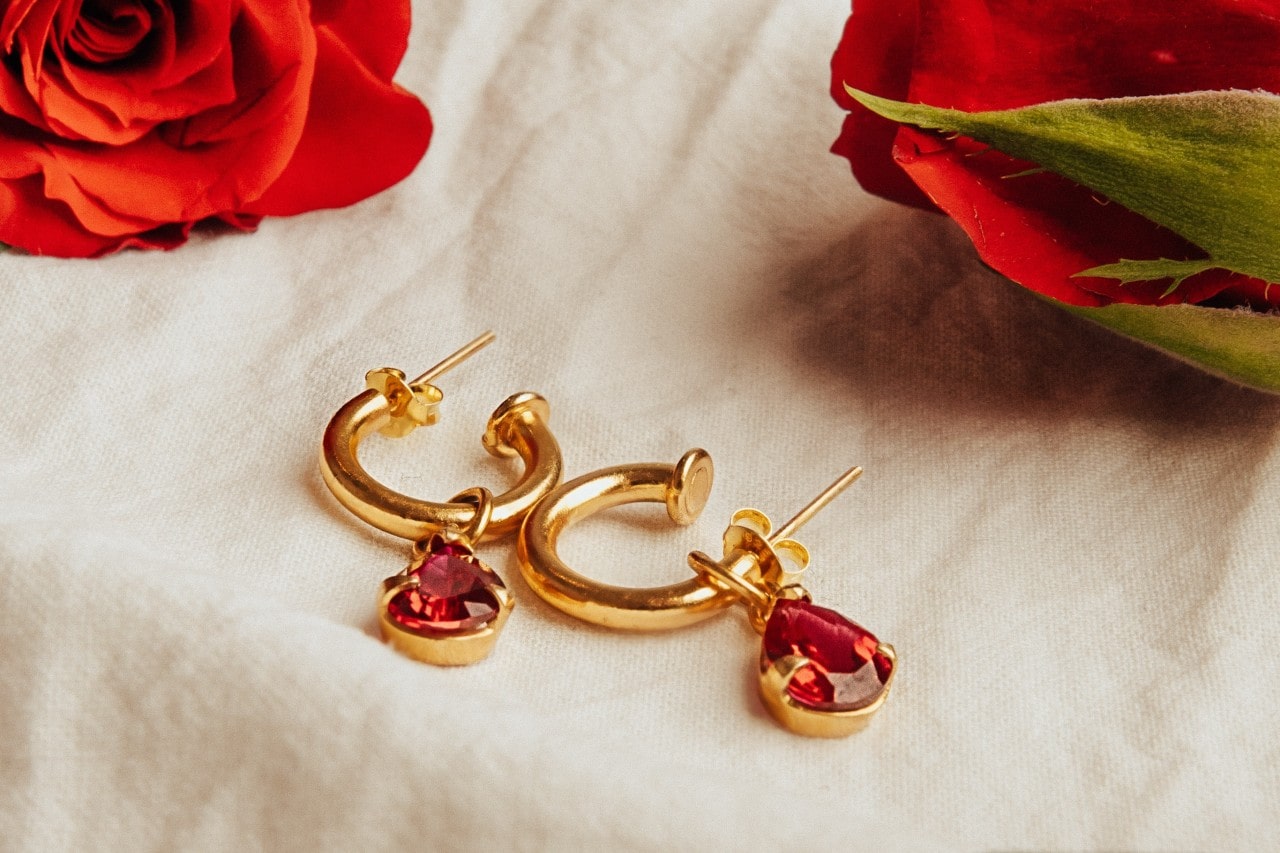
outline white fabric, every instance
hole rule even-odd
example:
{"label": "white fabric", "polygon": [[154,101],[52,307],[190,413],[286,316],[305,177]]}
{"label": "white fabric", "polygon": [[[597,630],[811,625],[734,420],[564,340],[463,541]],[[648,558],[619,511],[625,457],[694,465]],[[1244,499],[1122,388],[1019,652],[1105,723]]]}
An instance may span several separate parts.
{"label": "white fabric", "polygon": [[[1226,384],[1073,318],[984,270],[951,224],[866,197],[829,147],[843,115],[827,98],[827,62],[848,9],[842,3],[660,1],[642,4],[419,2],[401,81],[430,103],[439,131],[423,164],[405,184],[352,208],[266,222],[255,236],[200,237],[176,253],[130,253],[89,263],[0,256],[7,403],[0,413],[0,838],[15,849],[1260,849],[1280,847],[1279,667],[1280,401]],[[569,532],[562,551],[573,566],[618,583],[665,583],[684,576],[687,550],[714,549],[733,509],[754,505],[781,521],[851,463],[868,474],[805,530],[812,593],[896,645],[902,670],[888,703],[866,732],[842,741],[803,740],[776,727],[755,698],[752,667],[760,641],[737,612],[680,632],[635,636],[585,626],[543,605],[521,581],[509,540],[483,549],[520,602],[490,660],[450,671],[406,661],[375,639],[376,584],[404,564],[407,544],[355,521],[326,493],[315,464],[321,428],[374,366],[418,371],[488,327],[499,342],[443,380],[444,421],[400,441],[370,440],[363,455],[378,477],[409,493],[439,500],[476,483],[504,489],[518,469],[488,458],[478,439],[488,413],[509,393],[532,388],[548,397],[570,475],[628,461],[673,461],[691,445],[711,450],[719,476],[709,509],[693,528],[674,530],[656,508],[614,511]]]}

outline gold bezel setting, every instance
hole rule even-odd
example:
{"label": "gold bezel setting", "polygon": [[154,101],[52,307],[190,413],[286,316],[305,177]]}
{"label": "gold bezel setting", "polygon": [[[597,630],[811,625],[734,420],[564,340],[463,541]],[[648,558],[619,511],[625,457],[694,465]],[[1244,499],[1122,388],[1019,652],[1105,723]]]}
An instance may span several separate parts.
{"label": "gold bezel setting", "polygon": [[[892,663],[888,678],[874,698],[864,706],[846,711],[824,711],[805,706],[794,699],[788,691],[792,679],[799,670],[812,662],[808,658],[798,655],[787,655],[771,662],[762,652],[759,669],[759,693],[763,703],[774,719],[791,732],[810,737],[838,738],[847,736],[862,730],[887,699],[897,671],[896,653],[891,645],[881,642],[876,650]],[[875,666],[869,660],[865,666]]]}
{"label": "gold bezel setting", "polygon": [[471,562],[475,562],[499,580],[488,588],[498,601],[499,609],[493,619],[478,628],[456,632],[414,631],[398,624],[391,618],[388,609],[391,600],[400,593],[418,587],[418,579],[409,574],[424,561],[417,561],[401,573],[385,580],[379,602],[379,621],[382,638],[399,652],[418,661],[443,666],[459,666],[481,661],[490,653],[502,628],[514,607],[514,599],[495,573],[480,561],[472,558]]}

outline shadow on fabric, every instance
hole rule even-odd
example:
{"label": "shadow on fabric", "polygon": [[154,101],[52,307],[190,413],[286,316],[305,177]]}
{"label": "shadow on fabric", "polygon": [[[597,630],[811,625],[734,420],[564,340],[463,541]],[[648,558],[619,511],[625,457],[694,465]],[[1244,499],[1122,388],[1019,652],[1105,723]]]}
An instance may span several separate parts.
{"label": "shadow on fabric", "polygon": [[960,230],[942,216],[885,204],[869,216],[847,238],[787,272],[782,297],[797,322],[791,342],[794,357],[832,376],[863,402],[903,403],[954,416],[1056,418],[1067,417],[1128,418],[1186,429],[1273,424],[1280,418],[1280,399],[1232,384],[1062,311],[983,266]]}

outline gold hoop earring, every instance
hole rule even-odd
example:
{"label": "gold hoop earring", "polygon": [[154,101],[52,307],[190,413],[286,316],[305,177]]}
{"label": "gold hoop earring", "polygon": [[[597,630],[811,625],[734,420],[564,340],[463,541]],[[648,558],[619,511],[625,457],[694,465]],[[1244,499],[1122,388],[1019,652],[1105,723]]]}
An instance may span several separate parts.
{"label": "gold hoop earring", "polygon": [[525,519],[518,541],[518,560],[527,583],[540,597],[567,614],[609,628],[644,631],[671,629],[698,622],[737,602],[745,603],[752,627],[763,636],[759,667],[759,690],[764,705],[785,728],[802,735],[828,737],[846,736],[864,727],[886,699],[898,666],[894,648],[835,611],[816,606],[799,580],[810,559],[807,549],[791,537],[863,472],[860,468],[850,469],[775,533],[767,516],[756,509],[740,509],[724,533],[723,558],[718,561],[697,550],[687,555],[695,577],[669,586],[635,589],[601,583],[572,570],[557,556],[557,540],[569,525],[604,509],[636,501],[662,502],[674,522],[688,525],[700,514],[712,489],[713,467],[708,453],[696,448],[686,453],[675,465],[647,464],[617,466],[580,477],[553,490]]}
{"label": "gold hoop earring", "polygon": [[410,563],[403,571],[383,581],[379,623],[383,639],[411,658],[439,665],[462,665],[483,659],[490,651],[515,602],[499,576],[474,555],[475,544],[515,531],[533,506],[555,488],[563,472],[559,447],[548,425],[549,403],[537,393],[523,392],[507,398],[490,417],[482,440],[486,450],[498,457],[520,457],[526,469],[514,487],[497,497],[485,488],[471,488],[442,503],[408,497],[378,482],[361,466],[356,452],[361,441],[374,431],[397,438],[438,421],[443,392],[430,382],[494,340],[493,333],[485,333],[410,382],[401,371],[388,367],[366,373],[366,389],[342,406],[327,424],[321,444],[320,465],[325,484],[344,507],[376,528],[414,542]]}

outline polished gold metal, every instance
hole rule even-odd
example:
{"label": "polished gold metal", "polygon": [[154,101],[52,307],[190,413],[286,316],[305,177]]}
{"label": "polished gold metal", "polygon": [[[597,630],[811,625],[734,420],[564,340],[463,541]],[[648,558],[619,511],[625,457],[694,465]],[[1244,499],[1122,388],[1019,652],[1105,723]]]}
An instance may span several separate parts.
{"label": "polished gold metal", "polygon": [[[399,652],[415,660],[439,666],[460,666],[478,662],[488,656],[494,647],[497,637],[514,607],[514,600],[505,586],[495,586],[492,590],[500,605],[498,615],[490,622],[473,632],[450,635],[428,636],[407,631],[394,623],[388,615],[387,605],[401,591],[412,588],[413,584],[406,583],[398,575],[383,581],[383,592],[380,598],[380,626],[383,638]],[[406,572],[417,566],[410,565]]]}
{"label": "polished gold metal", "polygon": [[863,469],[855,465],[839,477],[770,537],[777,540],[786,540],[792,537],[820,511],[828,505],[863,474]]}
{"label": "polished gold metal", "polygon": [[[738,510],[724,536],[724,557],[718,561],[699,551],[688,554],[689,565],[709,583],[732,593],[747,606],[750,623],[757,633],[763,634],[775,602],[783,598],[810,600],[811,596],[799,581],[810,560],[807,548],[791,538],[812,518],[861,476],[864,469],[854,466],[839,477],[793,517],[774,532],[769,518],[757,509]],[[820,711],[800,704],[791,697],[787,689],[794,674],[811,661],[802,656],[787,656],[773,662],[761,654],[758,687],[763,704],[777,721],[790,731],[810,737],[843,737],[863,729],[886,700],[897,670],[896,652],[890,644],[880,643],[877,649],[893,663],[889,677],[874,700],[864,707],[843,711]]]}
{"label": "polished gold metal", "polygon": [[759,694],[765,707],[778,722],[792,732],[806,736],[832,738],[848,736],[864,729],[887,699],[897,671],[896,653],[890,644],[880,643],[877,650],[890,660],[892,665],[888,679],[874,700],[863,707],[846,711],[819,711],[799,704],[789,695],[788,688],[792,677],[803,667],[810,663],[809,659],[800,655],[786,656],[770,663],[762,654],[758,684]]}
{"label": "polished gold metal", "polygon": [[406,382],[404,372],[394,368],[379,368],[366,373],[366,387],[379,393],[386,399],[389,417],[388,422],[377,428],[380,433],[391,437],[404,437],[419,426],[432,425],[438,421],[438,407],[444,396],[439,389],[428,383],[464,361],[494,340],[496,336],[491,332],[485,332],[410,382]]}
{"label": "polished gold metal", "polygon": [[404,570],[383,582],[379,605],[381,631],[384,639],[409,657],[439,665],[461,665],[485,658],[515,603],[499,577],[491,589],[500,606],[493,620],[473,631],[445,634],[412,631],[392,621],[387,607],[397,594],[417,587],[420,581],[413,573],[429,556],[429,543],[435,541],[461,546],[472,561],[491,571],[474,557],[474,544],[515,531],[530,509],[558,484],[562,471],[561,453],[548,424],[550,407],[545,399],[531,391],[512,395],[497,408],[487,423],[482,442],[492,456],[521,458],[526,469],[514,487],[496,497],[487,489],[473,487],[441,504],[409,497],[378,483],[361,465],[356,454],[361,440],[375,431],[396,439],[438,421],[443,393],[431,382],[493,341],[494,335],[487,331],[409,382],[402,371],[385,367],[366,374],[366,389],[341,407],[329,422],[322,439],[320,463],[324,481],[339,502],[358,517],[383,531],[414,541],[412,560]]}
{"label": "polished gold metal", "polygon": [[819,512],[861,476],[863,469],[855,466],[843,474],[775,532],[768,517],[759,510],[747,508],[736,511],[723,537],[723,558],[717,561],[698,550],[687,555],[690,567],[712,585],[730,592],[747,605],[752,627],[762,634],[773,604],[785,588],[799,588],[800,579],[810,560],[807,550],[791,537]]}
{"label": "polished gold metal", "polygon": [[555,552],[560,534],[572,523],[604,509],[632,502],[663,502],[672,521],[685,526],[697,518],[709,497],[714,476],[711,457],[701,448],[688,451],[675,465],[660,463],[625,465],[604,469],[566,483],[547,496],[527,517],[517,542],[517,557],[527,583],[539,596],[569,615],[610,628],[647,631],[675,628],[697,622],[733,604],[733,596],[696,578],[661,587],[632,589],[601,583],[576,573]]}
{"label": "polished gold metal", "polygon": [[[472,487],[451,498],[450,502],[465,503],[475,506],[476,510],[470,522],[463,528],[456,530],[447,528],[434,535],[441,536],[447,541],[461,541],[469,544],[479,542],[486,530],[492,518],[493,494],[485,487]],[[419,539],[414,545],[415,552],[421,549],[424,541]]]}
{"label": "polished gold metal", "polygon": [[[713,468],[709,454],[699,448],[686,453],[676,465],[646,464],[617,466],[580,477],[556,489],[527,516],[518,540],[517,551],[522,572],[531,589],[558,609],[580,619],[611,628],[647,631],[681,627],[708,618],[738,600],[746,605],[752,627],[762,635],[775,603],[783,598],[811,600],[800,580],[811,559],[806,548],[791,537],[863,473],[861,467],[850,468],[775,532],[766,514],[751,508],[737,510],[723,536],[723,557],[717,560],[698,550],[687,555],[697,579],[661,587],[635,589],[615,586],[589,579],[568,567],[557,555],[558,538],[569,525],[604,509],[635,501],[665,502],[670,519],[683,526],[698,518],[711,492]],[[786,690],[794,674],[811,661],[792,655],[770,663],[762,652],[758,685],[764,706],[788,730],[812,737],[842,737],[862,728],[885,701],[898,666],[894,648],[883,643],[878,648],[893,664],[889,678],[874,700],[862,708],[836,712],[815,710],[795,702]]]}
{"label": "polished gold metal", "polygon": [[430,556],[432,544],[445,543],[463,547],[474,560],[473,543],[482,536],[492,512],[492,494],[485,488],[472,488],[458,495],[452,500],[472,504],[477,510],[471,524],[463,530],[446,530],[414,543],[412,559],[403,571],[383,581],[379,604],[379,623],[383,639],[403,654],[416,660],[440,666],[458,666],[478,662],[490,653],[502,628],[514,607],[514,599],[501,582],[489,588],[500,605],[495,619],[475,630],[456,634],[442,634],[412,631],[396,623],[389,615],[389,604],[399,593],[418,587],[418,579],[411,574]]}
{"label": "polished gold metal", "polygon": [[418,384],[429,383],[460,364],[496,339],[496,335],[491,331],[486,331],[418,376],[411,384]]}
{"label": "polished gold metal", "polygon": [[[367,389],[342,406],[329,422],[322,440],[320,463],[325,483],[338,500],[357,517],[382,530],[413,541],[445,529],[463,529],[474,520],[475,506],[462,502],[439,503],[408,497],[375,481],[358,461],[357,449],[363,438],[376,431],[392,437],[403,437],[419,427],[437,423],[443,393],[429,382],[466,359],[494,339],[492,333],[485,333],[409,383],[403,372],[393,368],[376,369],[365,376]],[[537,393],[524,392],[511,396],[498,407],[488,421],[483,438],[484,448],[497,457],[520,456],[526,470],[513,488],[493,499],[492,512],[485,535],[492,539],[515,531],[532,507],[555,487],[563,473],[559,447],[549,427],[549,403]]]}

